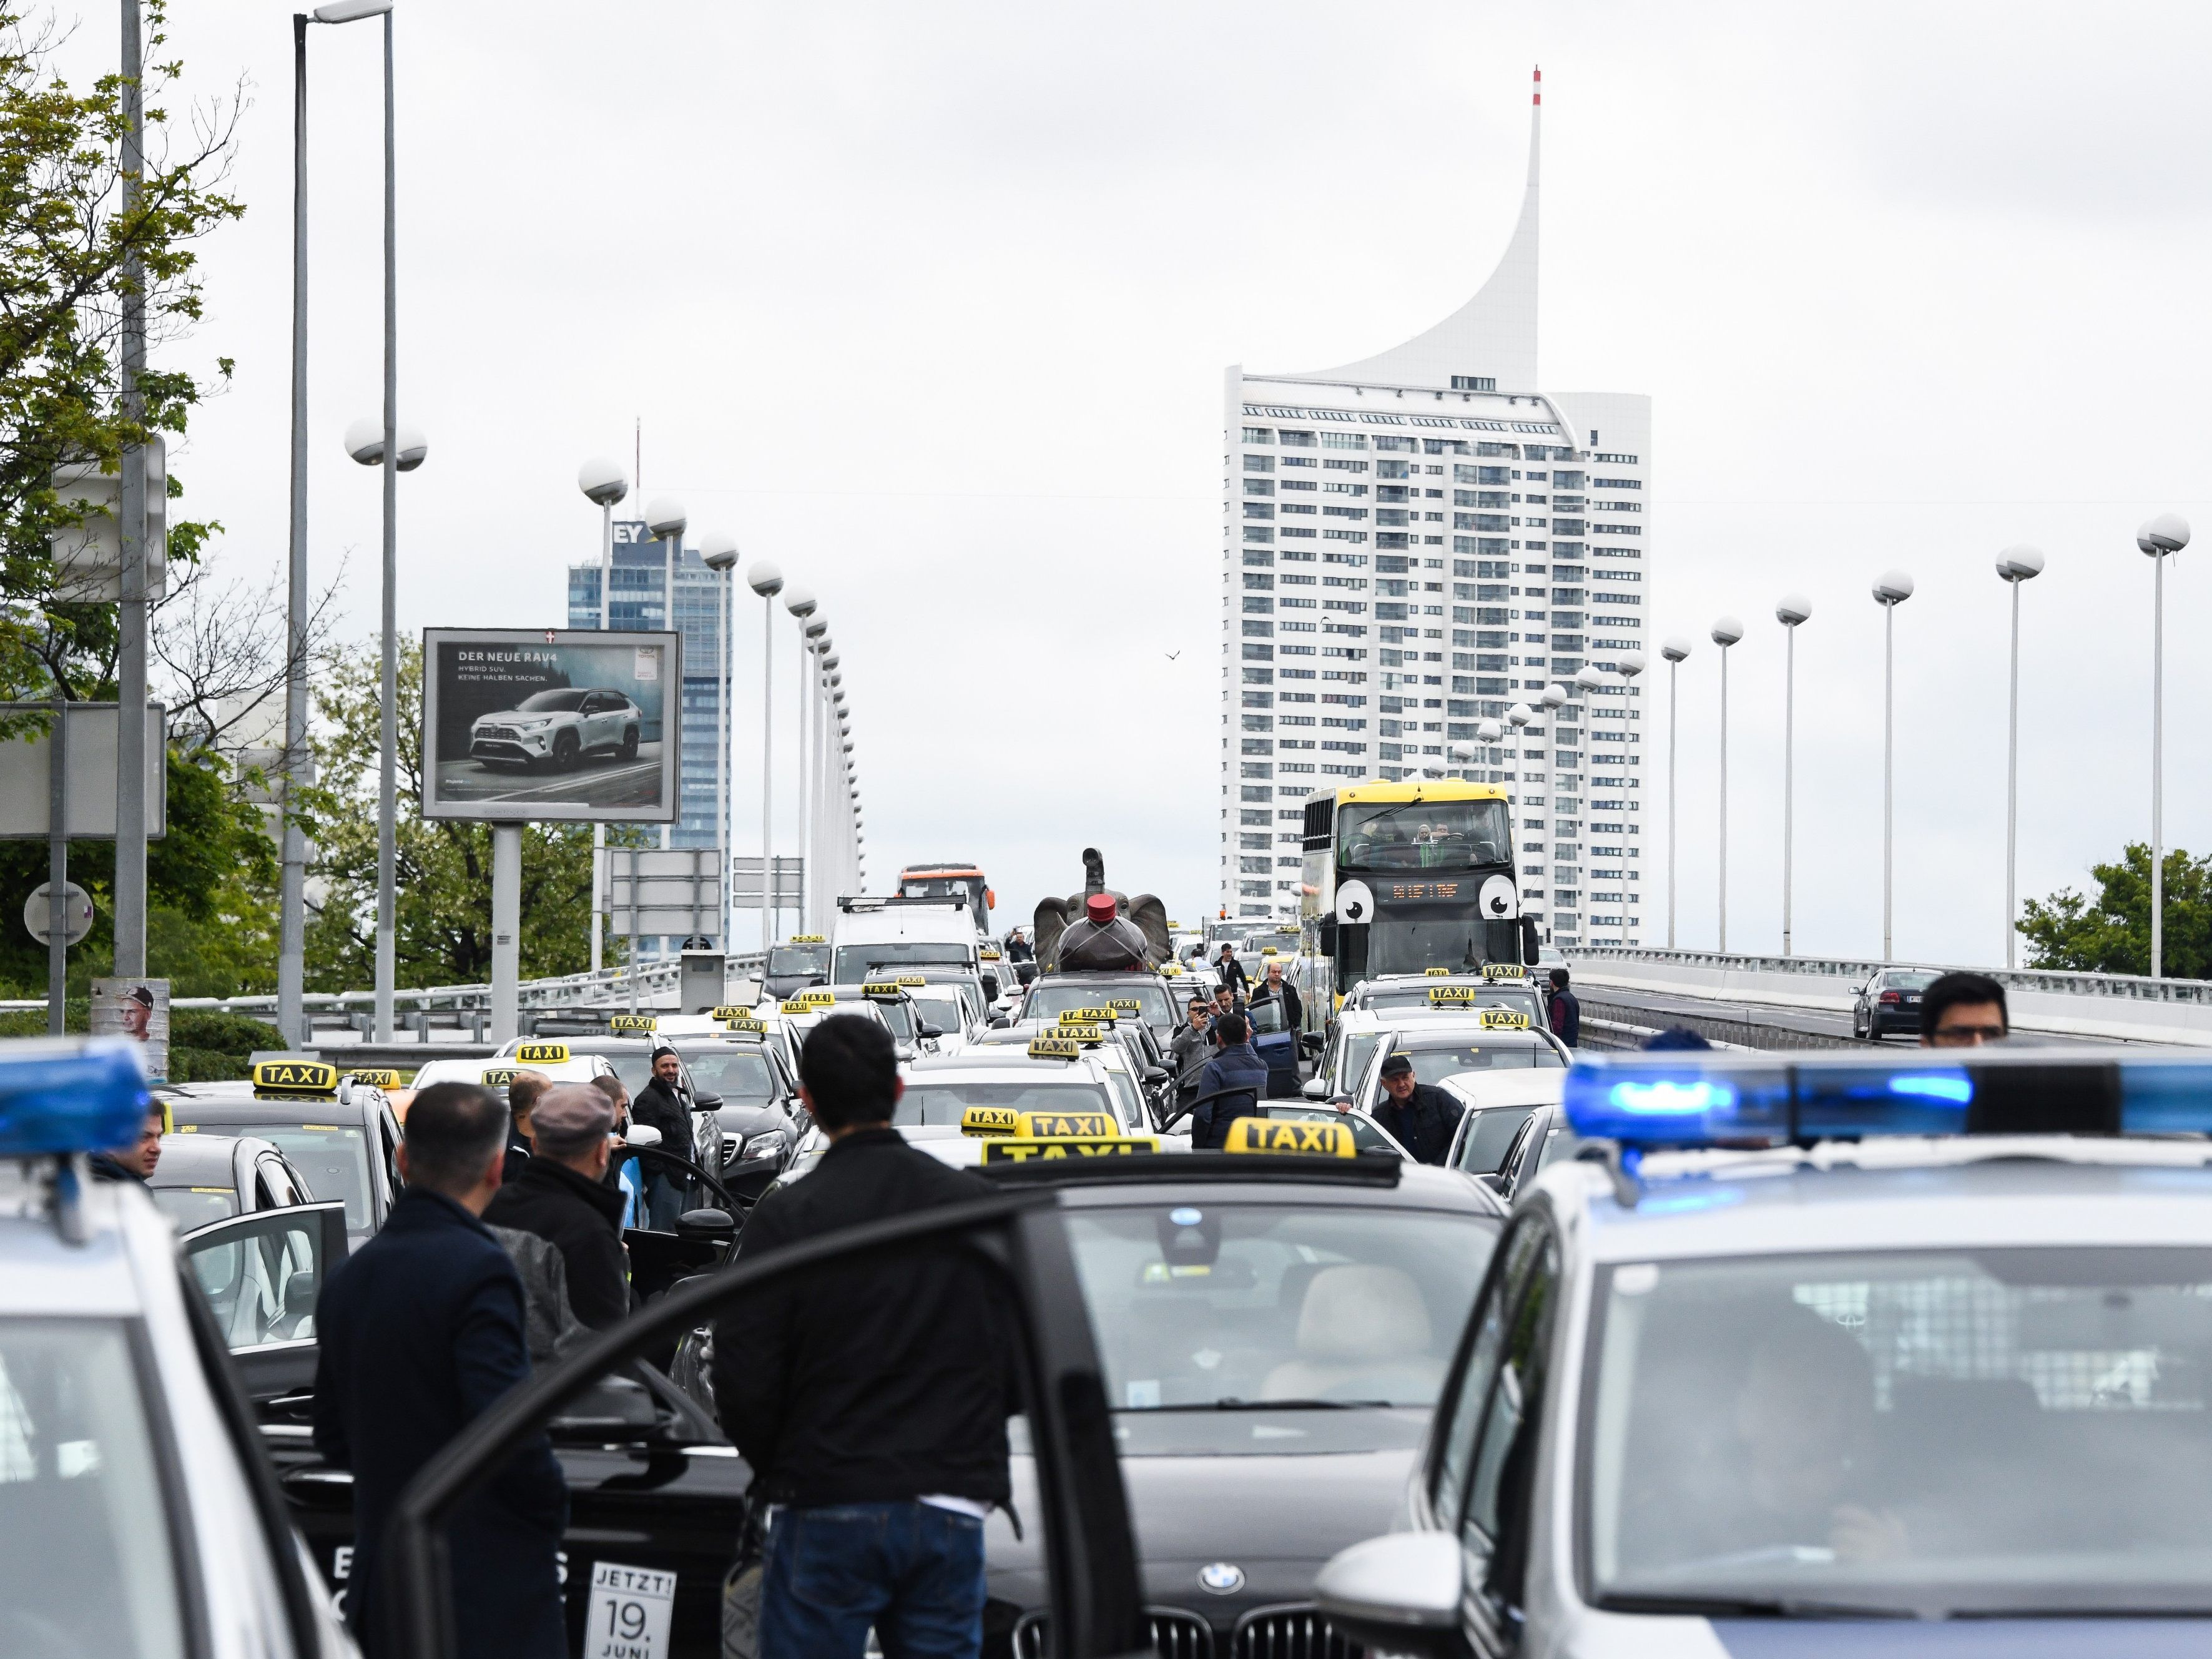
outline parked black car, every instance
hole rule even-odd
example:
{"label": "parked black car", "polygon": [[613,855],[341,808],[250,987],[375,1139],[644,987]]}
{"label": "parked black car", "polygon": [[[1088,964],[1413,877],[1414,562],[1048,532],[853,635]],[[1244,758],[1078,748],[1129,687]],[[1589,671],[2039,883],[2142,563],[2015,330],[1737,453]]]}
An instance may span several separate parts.
{"label": "parked black car", "polygon": [[1875,1039],[1889,1035],[1917,1035],[1921,1027],[1920,1004],[1923,992],[1938,976],[1934,970],[1883,968],[1874,972],[1856,993],[1853,1012],[1854,1036]]}

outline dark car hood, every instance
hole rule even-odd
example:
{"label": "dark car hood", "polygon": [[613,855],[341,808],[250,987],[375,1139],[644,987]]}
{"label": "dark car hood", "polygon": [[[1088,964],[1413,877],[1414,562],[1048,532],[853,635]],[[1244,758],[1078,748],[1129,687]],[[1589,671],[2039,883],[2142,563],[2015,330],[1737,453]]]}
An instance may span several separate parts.
{"label": "dark car hood", "polygon": [[719,1126],[724,1133],[748,1135],[766,1132],[770,1129],[790,1129],[790,1121],[781,1111],[769,1104],[725,1104],[715,1112]]}
{"label": "dark car hood", "polygon": [[[1399,1510],[1418,1449],[1410,1445],[1375,1450],[1276,1455],[1126,1455],[1120,1461],[1142,1566],[1146,1605],[1184,1609],[1204,1615],[1225,1638],[1240,1614],[1255,1607],[1310,1601],[1315,1575],[1331,1557],[1351,1544],[1389,1531]],[[1042,1609],[1047,1599],[1033,1466],[1027,1457],[1012,1459],[1014,1500],[1027,1535],[1018,1541],[1004,1514],[993,1515],[986,1534],[988,1595],[1025,1613]],[[1201,1588],[1199,1571],[1217,1562],[1234,1565],[1244,1574],[1242,1588],[1224,1595]]]}

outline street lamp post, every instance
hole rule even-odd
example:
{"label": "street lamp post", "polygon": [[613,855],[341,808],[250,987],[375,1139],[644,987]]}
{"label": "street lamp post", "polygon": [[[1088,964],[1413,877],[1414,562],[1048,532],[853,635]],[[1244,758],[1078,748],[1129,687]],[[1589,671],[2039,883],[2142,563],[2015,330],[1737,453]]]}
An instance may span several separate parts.
{"label": "street lamp post", "polygon": [[2166,557],[2179,551],[2190,540],[2190,526],[2182,516],[2170,513],[2155,516],[2140,527],[2137,540],[2138,549],[2153,559],[2154,572],[2154,677],[2152,761],[2152,860],[2150,977],[2162,978],[2163,903],[2162,777],[2162,641],[2163,574]]}
{"label": "street lamp post", "polygon": [[732,573],[741,554],[735,538],[722,532],[710,532],[701,538],[702,562],[720,578],[716,585],[717,639],[717,727],[715,763],[715,842],[720,852],[722,900],[718,908],[718,940],[726,952],[729,947],[731,914],[727,901],[731,853],[734,840],[730,783],[729,753],[732,727],[734,605]]}
{"label": "street lamp post", "polygon": [[[603,458],[593,458],[580,466],[577,483],[586,499],[601,508],[603,516],[598,628],[604,633],[611,629],[611,592],[613,562],[612,509],[629,494],[629,480],[617,463]],[[592,881],[590,969],[595,975],[604,967],[604,897],[608,886],[605,876],[605,823],[595,822],[592,827]]]}
{"label": "street lamp post", "polygon": [[1728,880],[1728,650],[1744,635],[1741,622],[1731,616],[1723,616],[1714,623],[1710,635],[1720,649],[1719,801],[1718,860],[1718,951],[1724,955],[1727,950],[1726,921]]}
{"label": "street lamp post", "polygon": [[357,464],[380,468],[383,477],[380,701],[377,929],[375,945],[375,1033],[379,1042],[392,1040],[396,994],[396,915],[397,758],[398,722],[396,553],[396,474],[417,469],[427,456],[427,444],[418,428],[396,423],[396,374],[391,305],[391,246],[389,112],[389,16],[387,12],[386,51],[387,87],[387,336],[386,353],[386,411],[382,422],[366,416],[349,425],[343,446]]}
{"label": "street lamp post", "polygon": [[1911,596],[1915,586],[1909,574],[1894,569],[1884,574],[1873,586],[1873,597],[1883,607],[1885,619],[1882,961],[1893,959],[1893,621],[1895,608]]}
{"label": "street lamp post", "polygon": [[2031,545],[2021,544],[2005,550],[1996,560],[1997,573],[2010,589],[2011,628],[2008,695],[2008,771],[2006,849],[2006,968],[2013,969],[2016,957],[2016,836],[2020,617],[2021,585],[2042,572],[2045,562],[2044,553]]}
{"label": "street lamp post", "polygon": [[1810,600],[1800,593],[1785,594],[1777,605],[1776,617],[1785,627],[1785,750],[1783,841],[1783,872],[1782,954],[1785,958],[1792,954],[1793,844],[1794,822],[1794,647],[1796,629],[1810,616]]}
{"label": "street lamp post", "polygon": [[672,718],[664,713],[662,742],[678,744],[679,788],[676,820],[662,822],[659,843],[664,850],[672,846],[673,830],[681,824],[683,806],[681,798],[682,690],[681,633],[674,605],[676,580],[682,551],[682,538],[688,526],[688,514],[679,501],[665,496],[653,499],[645,508],[647,531],[655,539],[665,543],[663,629],[678,635],[675,681],[664,693],[664,709],[672,707],[677,711]]}
{"label": "street lamp post", "polygon": [[772,561],[756,561],[747,572],[748,586],[764,600],[763,667],[762,903],[762,950],[765,957],[772,941],[773,915],[770,906],[774,896],[772,816],[772,661],[775,599],[786,584],[781,571]]}
{"label": "street lamp post", "polygon": [[796,805],[795,840],[800,862],[799,900],[796,913],[802,931],[806,913],[805,895],[811,875],[807,833],[810,818],[807,782],[810,667],[807,632],[819,605],[815,596],[805,587],[789,586],[781,594],[785,609],[795,620],[799,635],[795,665],[798,673],[797,696],[794,706],[796,760],[794,770]]}
{"label": "street lamp post", "polygon": [[1668,637],[1661,646],[1661,653],[1668,665],[1669,707],[1668,711],[1668,948],[1672,951],[1676,946],[1676,803],[1677,672],[1680,663],[1692,653],[1692,641],[1678,635]]}

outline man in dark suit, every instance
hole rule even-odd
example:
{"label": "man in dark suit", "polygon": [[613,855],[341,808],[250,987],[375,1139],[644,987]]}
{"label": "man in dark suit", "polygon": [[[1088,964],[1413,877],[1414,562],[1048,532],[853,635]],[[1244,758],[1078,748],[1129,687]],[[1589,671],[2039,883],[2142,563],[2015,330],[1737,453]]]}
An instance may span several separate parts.
{"label": "man in dark suit", "polygon": [[[522,1287],[508,1255],[478,1218],[501,1182],[510,1117],[506,1103],[479,1085],[450,1083],[427,1087],[411,1103],[398,1161],[406,1188],[381,1231],[336,1270],[317,1307],[319,1352],[314,1394],[313,1443],[331,1465],[354,1472],[355,1554],[348,1586],[348,1620],[368,1659],[398,1659],[380,1571],[385,1534],[401,1490],[446,1443],[529,1376]],[[566,1521],[566,1483],[543,1434],[525,1444],[498,1475],[457,1512],[447,1532],[458,1650],[475,1659],[564,1659],[568,1649],[556,1559]]]}

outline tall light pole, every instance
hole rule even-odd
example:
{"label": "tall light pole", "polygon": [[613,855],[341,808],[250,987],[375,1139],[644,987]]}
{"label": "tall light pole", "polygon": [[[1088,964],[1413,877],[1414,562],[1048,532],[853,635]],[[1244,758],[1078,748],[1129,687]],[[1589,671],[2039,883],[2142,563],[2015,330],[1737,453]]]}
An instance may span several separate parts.
{"label": "tall light pole", "polygon": [[1680,663],[1692,653],[1692,641],[1677,635],[1664,641],[1660,652],[1668,665],[1669,707],[1668,710],[1668,949],[1676,948],[1676,864],[1677,781],[1676,762],[1677,729],[1677,672]]}
{"label": "tall light pole", "polygon": [[1794,647],[1796,629],[1810,617],[1810,599],[1800,593],[1784,595],[1777,605],[1776,616],[1785,629],[1785,751],[1782,854],[1783,862],[1782,956],[1789,957],[1793,951],[1792,918],[1794,811]]}
{"label": "tall light pole", "polygon": [[804,805],[800,843],[803,858],[801,918],[805,915],[805,901],[815,892],[818,878],[815,842],[820,839],[821,803],[818,797],[818,781],[809,789],[809,766],[818,775],[823,745],[818,689],[818,657],[830,647],[827,619],[817,614],[803,622],[800,655],[808,675],[801,702],[806,716],[802,721],[802,738],[811,731],[809,746],[802,751],[801,785]]}
{"label": "tall light pole", "polygon": [[[416,427],[398,425],[393,417],[396,388],[394,349],[390,335],[390,273],[387,270],[386,407],[384,420],[364,416],[349,425],[343,447],[359,465],[380,468],[383,480],[383,507],[377,933],[375,943],[375,1032],[379,1042],[392,1040],[396,994],[396,897],[397,755],[398,738],[398,647],[396,612],[396,475],[417,469],[427,457],[427,442]],[[387,118],[387,256],[390,252],[389,135]]]}
{"label": "tall light pole", "polygon": [[1893,622],[1895,608],[1911,596],[1915,586],[1909,574],[1894,569],[1884,574],[1873,586],[1873,596],[1884,611],[1885,623],[1882,961],[1893,960]]}
{"label": "tall light pole", "polygon": [[674,715],[663,715],[663,743],[675,742],[678,747],[678,795],[676,820],[661,823],[660,845],[665,850],[673,845],[673,833],[683,823],[681,750],[683,722],[681,630],[675,609],[676,580],[682,552],[682,538],[688,526],[688,514],[680,501],[662,495],[647,502],[645,515],[649,535],[664,544],[663,629],[678,635],[677,672],[664,694],[665,708],[674,708]]}
{"label": "tall light pole", "polygon": [[727,901],[728,872],[734,839],[729,784],[729,753],[732,724],[734,608],[732,573],[741,554],[736,539],[724,532],[710,532],[701,538],[702,562],[717,576],[716,601],[718,649],[716,667],[717,727],[715,759],[716,845],[720,850],[724,898],[719,910],[718,939],[726,952],[730,944],[730,911]]}
{"label": "tall light pole", "polygon": [[2166,557],[2179,551],[2190,540],[2190,526],[2182,516],[2172,513],[2158,515],[2140,526],[2137,540],[2138,549],[2153,559],[2154,570],[2153,736],[2152,740],[2152,858],[2150,977],[2162,978],[2163,901],[2162,876],[2162,640],[2163,573]]}
{"label": "tall light pole", "polygon": [[1723,616],[1714,623],[1710,635],[1720,652],[1718,884],[1718,951],[1724,955],[1727,950],[1726,922],[1728,881],[1728,745],[1729,726],[1728,682],[1728,650],[1744,635],[1741,622],[1731,616]]}
{"label": "tall light pole", "polygon": [[774,896],[772,813],[772,661],[775,599],[786,584],[781,571],[772,561],[756,561],[747,572],[748,586],[764,600],[763,742],[762,949],[764,956],[772,944],[773,915],[770,906]]}
{"label": "tall light pole", "polygon": [[805,915],[805,894],[813,872],[809,866],[807,835],[808,814],[806,770],[810,667],[807,630],[817,608],[817,600],[809,590],[794,585],[787,586],[781,596],[785,608],[795,621],[799,635],[795,664],[798,672],[797,695],[793,712],[795,724],[796,842],[800,860],[800,894],[797,915],[802,925]]}
{"label": "tall light pole", "polygon": [[1996,560],[1997,573],[2009,587],[2011,616],[2008,708],[2006,859],[2005,965],[2009,969],[2016,964],[2016,863],[2017,772],[2021,585],[2042,572],[2045,562],[2044,553],[2031,545],[2019,544],[2005,550]]}
{"label": "tall light pole", "polygon": [[[598,627],[603,633],[611,629],[611,593],[613,563],[612,509],[629,495],[629,479],[618,463],[602,457],[587,459],[580,468],[576,483],[586,498],[602,510]],[[590,969],[595,975],[604,967],[604,898],[608,888],[605,869],[605,823],[595,822],[592,827],[592,876]]]}

